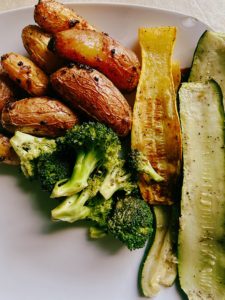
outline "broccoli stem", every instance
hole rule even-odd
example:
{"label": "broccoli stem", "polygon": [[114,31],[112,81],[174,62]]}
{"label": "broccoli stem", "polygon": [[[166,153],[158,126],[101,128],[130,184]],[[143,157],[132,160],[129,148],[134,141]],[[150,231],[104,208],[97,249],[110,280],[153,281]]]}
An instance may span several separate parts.
{"label": "broccoli stem", "polygon": [[85,206],[84,205],[89,198],[90,194],[89,191],[84,191],[80,194],[75,194],[66,198],[61,204],[51,211],[53,221],[54,220],[60,220],[72,223],[78,220],[84,219],[88,216],[90,212],[90,208],[89,208]]}
{"label": "broccoli stem", "polygon": [[92,239],[100,239],[106,236],[107,234],[106,228],[97,227],[95,226],[91,226],[89,229],[89,237]]}
{"label": "broccoli stem", "polygon": [[57,182],[54,187],[51,196],[51,198],[55,198],[65,196],[70,196],[79,192],[88,186],[88,180],[92,172],[93,172],[102,156],[98,154],[100,153],[93,148],[87,153],[81,150],[78,154],[73,170],[71,178],[68,180],[64,179]]}
{"label": "broccoli stem", "polygon": [[164,178],[157,173],[149,162],[147,162],[149,163],[145,165],[140,168],[139,171],[146,174],[152,179],[157,182],[160,182],[164,180]]}
{"label": "broccoli stem", "polygon": [[114,193],[119,190],[123,189],[129,180],[130,178],[130,174],[127,173],[122,175],[121,177],[120,172],[120,168],[115,167],[112,171],[107,173],[102,184],[100,188],[100,192],[103,197],[107,200],[111,198]]}
{"label": "broccoli stem", "polygon": [[52,211],[52,218],[56,220],[60,220],[70,222],[70,223],[89,217],[91,210],[89,207],[85,206],[86,202],[92,198],[98,193],[101,182],[101,176],[96,175],[93,179],[89,180],[89,185],[81,192],[68,197],[58,206],[54,209]]}

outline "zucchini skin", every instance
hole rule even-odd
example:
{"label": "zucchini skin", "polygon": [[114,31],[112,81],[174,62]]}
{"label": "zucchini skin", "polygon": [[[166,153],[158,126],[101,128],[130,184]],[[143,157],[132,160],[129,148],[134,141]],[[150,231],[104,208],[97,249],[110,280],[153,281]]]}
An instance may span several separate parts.
{"label": "zucchini skin", "polygon": [[224,125],[224,110],[222,100],[222,93],[218,84],[211,79],[208,83],[183,83],[179,92],[181,125],[183,135],[183,151],[184,175],[182,191],[180,227],[178,244],[178,270],[181,287],[190,300],[203,300],[207,299],[214,300],[225,300],[225,223],[224,219],[225,213],[225,171],[224,138],[225,134]]}
{"label": "zucchini skin", "polygon": [[190,73],[188,80],[190,82],[205,82],[211,79],[213,79],[219,84],[223,94],[223,104],[225,107],[225,33],[214,32],[210,31],[205,31],[200,38],[194,54],[192,65]]}
{"label": "zucchini skin", "polygon": [[177,225],[176,223],[174,209],[177,209],[177,207],[169,206],[164,206],[156,205],[152,207],[155,219],[155,233],[154,240],[150,240],[139,271],[139,282],[142,294],[146,297],[153,297],[160,291],[163,286],[166,287],[172,286],[176,278],[177,274],[177,260],[175,252],[175,245],[176,243],[174,235]]}

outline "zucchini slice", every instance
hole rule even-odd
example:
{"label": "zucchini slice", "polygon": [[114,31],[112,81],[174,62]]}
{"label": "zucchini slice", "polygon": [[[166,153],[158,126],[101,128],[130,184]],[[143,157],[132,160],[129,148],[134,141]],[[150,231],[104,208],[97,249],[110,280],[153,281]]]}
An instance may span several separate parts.
{"label": "zucchini slice", "polygon": [[133,121],[131,139],[131,147],[143,153],[149,160],[154,169],[160,176],[164,178],[164,181],[158,183],[153,181],[149,184],[144,175],[140,173],[140,179],[139,184],[142,196],[145,200],[151,204],[172,204],[176,197],[177,182],[179,177],[181,165],[181,134],[179,121],[176,104],[176,96],[172,73],[172,64],[171,60],[176,33],[176,27],[159,27],[155,28],[139,28],[139,40],[142,51],[142,68],[133,111]]}
{"label": "zucchini slice", "polygon": [[143,263],[140,268],[140,285],[144,296],[149,297],[155,296],[160,290],[162,286],[166,287],[171,286],[174,282],[176,278],[177,272],[177,259],[174,253],[175,251],[175,242],[173,236],[174,224],[175,223],[171,222],[172,216],[172,206],[154,206],[153,208],[155,219],[156,228],[155,231],[155,235],[153,243],[147,251],[146,256]]}
{"label": "zucchini slice", "polygon": [[223,94],[224,102],[223,102],[225,107],[225,33],[220,33],[208,31],[205,31],[199,40],[197,47],[195,51],[194,57],[190,74],[188,81],[195,82],[204,82],[213,79],[220,85]]}
{"label": "zucchini slice", "polygon": [[224,139],[224,111],[222,101],[222,94],[219,86],[215,81],[211,80],[206,83],[183,83],[179,92],[180,104],[180,114],[183,138],[183,154],[184,174],[182,191],[181,210],[178,253],[178,268],[180,283],[181,287],[187,295],[190,300],[203,300],[207,299],[214,300],[225,300],[225,162]]}

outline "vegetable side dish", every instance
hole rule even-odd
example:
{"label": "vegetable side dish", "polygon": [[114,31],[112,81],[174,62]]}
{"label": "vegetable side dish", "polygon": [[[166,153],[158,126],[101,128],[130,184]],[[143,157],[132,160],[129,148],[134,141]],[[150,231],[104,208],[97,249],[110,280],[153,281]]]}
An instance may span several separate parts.
{"label": "vegetable side dish", "polygon": [[[181,72],[179,62],[173,61],[173,50],[175,46],[177,27],[138,28],[142,64],[136,54],[80,16],[76,12],[53,0],[40,0],[34,9],[34,19],[37,25],[27,25],[22,31],[22,41],[29,57],[13,52],[1,54],[0,93],[1,132],[0,137],[0,156],[2,163],[19,166],[24,176],[29,180],[35,180],[56,204],[50,213],[52,221],[73,223],[85,219],[89,227],[89,236],[93,239],[100,239],[109,234],[131,250],[147,247],[139,270],[142,295],[149,297],[156,295],[162,287],[172,286],[178,274],[180,286],[190,300],[210,299],[214,300],[225,299],[225,271],[224,258],[225,228],[224,224],[225,202],[224,119],[223,95],[225,78],[225,42],[225,34],[206,31],[200,39],[195,52],[188,82],[181,82]],[[135,102],[131,105],[126,99],[125,93],[136,92]]]}

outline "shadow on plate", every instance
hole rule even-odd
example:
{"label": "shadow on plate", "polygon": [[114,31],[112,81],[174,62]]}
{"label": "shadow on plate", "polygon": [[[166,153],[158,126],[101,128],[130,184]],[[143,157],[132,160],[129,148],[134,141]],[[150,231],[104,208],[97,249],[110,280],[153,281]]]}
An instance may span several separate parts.
{"label": "shadow on plate", "polygon": [[45,221],[42,229],[42,233],[46,234],[50,234],[54,233],[58,231],[65,230],[73,228],[83,228],[87,230],[86,239],[93,243],[98,247],[110,254],[113,254],[119,251],[120,248],[124,247],[120,241],[114,239],[110,234],[100,239],[91,239],[88,235],[88,229],[92,223],[85,221],[78,221],[74,223],[70,223],[57,221],[55,222],[51,221],[51,210],[57,206],[61,201],[58,199],[51,199],[48,193],[42,191],[38,182],[38,181],[26,179],[18,167],[5,165],[0,165],[0,175],[11,176],[16,179],[16,183],[20,190],[29,196],[31,206]]}

